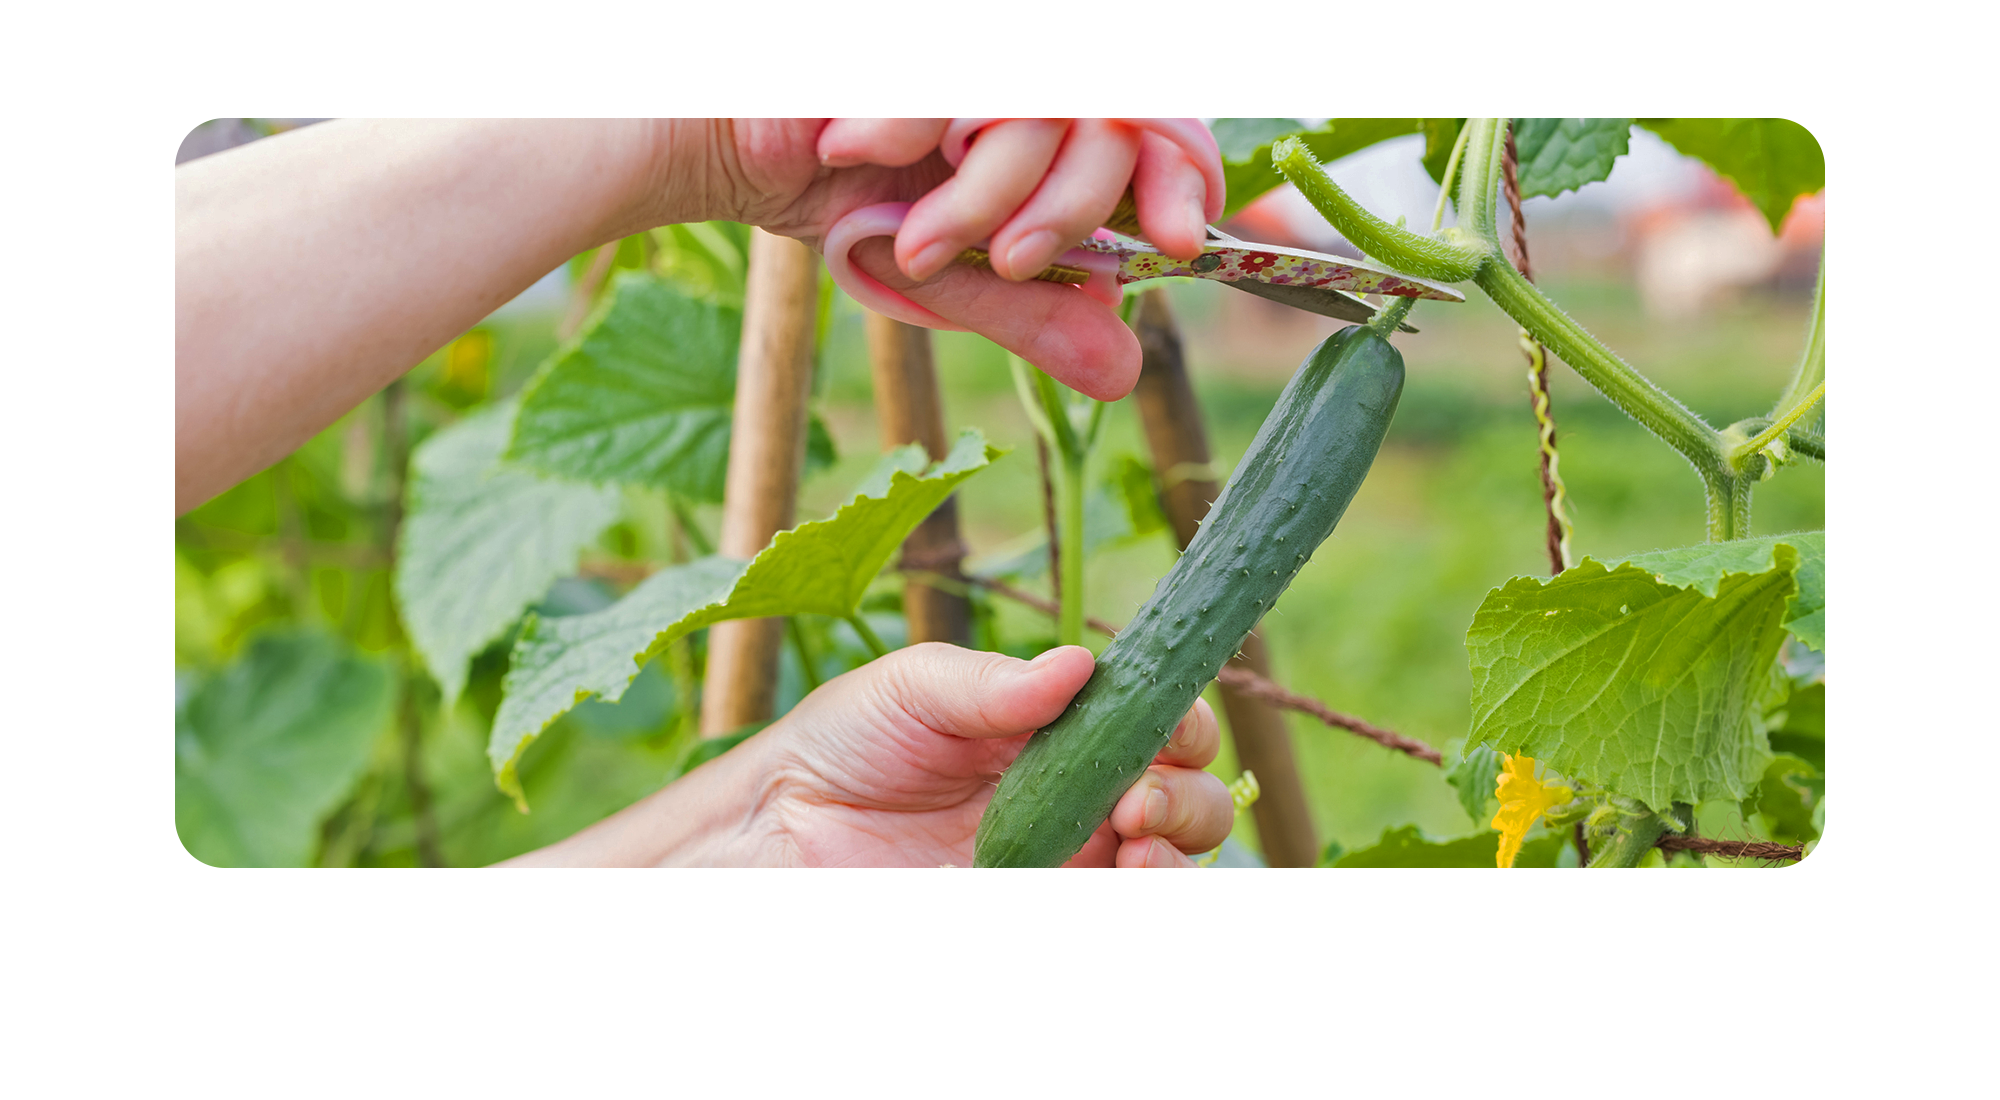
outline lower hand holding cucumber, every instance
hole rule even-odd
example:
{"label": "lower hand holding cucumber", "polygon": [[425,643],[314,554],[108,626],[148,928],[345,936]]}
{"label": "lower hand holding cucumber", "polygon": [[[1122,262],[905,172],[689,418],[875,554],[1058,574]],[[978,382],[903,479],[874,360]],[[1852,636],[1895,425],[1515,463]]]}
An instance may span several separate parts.
{"label": "lower hand holding cucumber", "polygon": [[[1080,646],[1057,647],[1029,661],[934,642],[903,648],[826,684],[772,726],[651,796],[569,838],[511,861],[516,866],[965,866],[971,864],[974,832],[995,779],[1021,749],[1030,731],[1052,722],[1092,673],[1092,655]],[[1220,736],[1216,715],[1198,700],[1183,711],[1105,819],[1101,816],[1067,859],[1069,866],[1189,867],[1188,854],[1215,848],[1230,831],[1235,809],[1221,780],[1201,769],[1217,756]]]}

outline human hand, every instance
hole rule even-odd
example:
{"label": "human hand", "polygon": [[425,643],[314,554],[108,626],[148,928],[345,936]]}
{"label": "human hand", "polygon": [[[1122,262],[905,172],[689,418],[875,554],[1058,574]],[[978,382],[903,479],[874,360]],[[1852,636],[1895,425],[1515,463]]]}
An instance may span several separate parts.
{"label": "human hand", "polygon": [[[825,684],[772,726],[633,806],[559,843],[508,862],[518,865],[970,866],[977,826],[1002,771],[1023,748],[1030,732],[1054,720],[1090,676],[1095,662],[1082,646],[1058,647],[1031,661],[929,642],[899,650]],[[1160,754],[1067,866],[1189,867],[1188,856],[1220,845],[1233,825],[1234,806],[1223,782],[1201,769],[1218,753],[1219,729],[1212,709],[1198,699]]]}
{"label": "human hand", "polygon": [[[1137,341],[1106,304],[1068,286],[1033,281],[1031,277],[1105,221],[1130,183],[1144,234],[1163,252],[1186,259],[1198,254],[1207,221],[1219,215],[1223,201],[1220,161],[1208,132],[1193,119],[1161,122],[1177,141],[1112,119],[1006,119],[978,127],[943,119],[673,120],[664,147],[674,167],[660,170],[661,221],[710,216],[748,222],[821,248],[834,223],[859,208],[887,202],[913,202],[895,238],[868,238],[852,246],[851,260],[862,272],[952,323],[987,336],[1074,388],[1102,400],[1123,397],[1137,380],[1140,357]],[[991,270],[953,264],[963,248],[990,240]]]}
{"label": "human hand", "polygon": [[[1001,772],[1022,749],[1030,732],[1054,720],[1089,677],[1094,664],[1087,650],[1074,646],[1048,651],[1032,662],[935,643],[905,648],[827,684],[762,734],[763,822],[747,831],[765,859],[803,865],[970,865],[974,834]],[[1186,853],[1207,851],[1222,842],[1233,824],[1234,808],[1224,783],[1201,768],[1216,757],[1219,728],[1208,703],[1198,700],[1150,767],[1067,866],[1192,867]]]}

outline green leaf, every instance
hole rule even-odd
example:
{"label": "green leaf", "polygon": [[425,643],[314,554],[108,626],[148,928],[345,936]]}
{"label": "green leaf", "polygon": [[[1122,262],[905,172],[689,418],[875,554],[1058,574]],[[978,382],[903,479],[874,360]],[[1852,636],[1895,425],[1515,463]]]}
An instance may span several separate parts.
{"label": "green leaf", "polygon": [[[1428,838],[1414,825],[1386,829],[1375,845],[1347,853],[1330,864],[1337,868],[1417,867],[1422,868],[1473,867],[1495,868],[1500,834],[1492,831],[1463,838],[1439,841]],[[1561,834],[1551,834],[1526,841],[1516,858],[1514,867],[1553,867],[1565,841]]]}
{"label": "green leaf", "polygon": [[1796,198],[1823,190],[1826,181],[1823,149],[1809,130],[1790,120],[1769,118],[1706,118],[1698,119],[1641,119],[1637,122],[1656,133],[1682,153],[1700,159],[1729,181],[1764,214],[1774,234],[1779,231]]}
{"label": "green leaf", "polygon": [[1785,628],[1814,649],[1824,649],[1824,616],[1825,532],[1799,532],[1650,552],[1627,559],[1630,564],[1654,573],[1665,584],[1695,588],[1705,595],[1713,597],[1721,580],[1726,574],[1764,572],[1777,567],[1776,546],[1785,545],[1797,551],[1797,594],[1790,600],[1784,619]]}
{"label": "green leaf", "polygon": [[367,766],[373,743],[389,722],[396,696],[391,668],[357,653],[348,643],[323,633],[299,631],[261,636],[248,645],[237,661],[210,678],[191,674],[177,684],[175,822],[182,843],[194,857],[213,866],[303,866],[312,858],[320,821],[335,808]]}
{"label": "green leaf", "polygon": [[615,279],[608,298],[576,341],[554,355],[524,389],[507,458],[544,473],[596,484],[619,483],[669,489],[692,501],[721,501],[725,481],[741,316],[736,310],[696,300],[667,279],[644,273],[625,273]]}
{"label": "green leaf", "polygon": [[674,224],[655,228],[651,232],[658,249],[654,262],[655,269],[691,297],[738,311],[742,310],[747,272],[748,227],[734,222],[715,221]]}
{"label": "green leaf", "polygon": [[1518,180],[1522,196],[1555,196],[1607,178],[1617,158],[1628,152],[1632,118],[1523,118],[1512,120],[1519,168]]}
{"label": "green leaf", "polygon": [[1240,149],[1250,136],[1269,135],[1238,157],[1224,153],[1224,172],[1228,196],[1223,218],[1229,217],[1265,193],[1285,183],[1285,177],[1271,163],[1270,149],[1273,141],[1296,134],[1323,165],[1388,139],[1419,131],[1422,119],[1334,119],[1313,130],[1302,125],[1282,133],[1273,133],[1275,123],[1285,120],[1237,120],[1219,119],[1210,127],[1214,133],[1230,135],[1233,148]]}
{"label": "green leaf", "polygon": [[712,623],[732,619],[804,614],[844,617],[857,612],[867,588],[905,538],[963,482],[1000,455],[977,431],[966,431],[948,455],[920,477],[899,466],[879,494],[858,493],[831,517],[782,532],[749,564],[714,556],[659,571],[609,608],[590,614],[528,621],[516,643],[487,750],[501,790],[522,800],[515,769],[522,751],[548,725],[580,701],[595,696],[616,702],[641,667],[680,637]]}
{"label": "green leaf", "polygon": [[1135,539],[1147,537],[1168,527],[1168,522],[1161,505],[1151,465],[1129,454],[1118,454],[1111,458],[1101,476],[1101,486],[1123,506],[1127,530],[1120,538]]}
{"label": "green leaf", "polygon": [[915,476],[920,475],[930,462],[924,445],[913,442],[894,448],[882,454],[854,490],[856,496],[883,496],[889,490],[894,475],[899,471]]}
{"label": "green leaf", "polygon": [[1797,576],[1809,549],[1823,554],[1823,535],[1814,533],[1640,554],[1610,568],[1590,558],[1555,578],[1516,577],[1488,594],[1466,635],[1474,682],[1470,741],[1533,757],[1563,774],[1658,807],[1713,798],[1744,799],[1769,761],[1761,721],[1779,671],[1776,662],[1788,608],[1800,594]]}
{"label": "green leaf", "polygon": [[1253,155],[1260,146],[1268,146],[1280,138],[1310,129],[1309,124],[1298,118],[1217,118],[1210,127],[1224,161],[1242,161]]}
{"label": "green leaf", "polygon": [[1820,831],[1815,822],[1815,809],[1824,796],[1824,778],[1820,770],[1804,759],[1787,754],[1777,754],[1767,767],[1755,794],[1743,807],[1746,819],[1753,813],[1763,815],[1763,827],[1771,840],[1781,843],[1805,843],[1818,839]]}
{"label": "green leaf", "polygon": [[1503,763],[1502,754],[1483,744],[1470,744],[1460,752],[1459,758],[1446,774],[1447,781],[1455,790],[1460,803],[1476,827],[1491,827],[1496,797],[1496,783]]}
{"label": "green leaf", "polygon": [[1790,678],[1788,695],[1767,716],[1770,748],[1775,752],[1791,754],[1802,759],[1821,772],[1825,767],[1825,684],[1822,673],[1810,676]]}
{"label": "green leaf", "polygon": [[594,613],[553,618],[529,617],[517,639],[503,683],[503,698],[491,729],[487,753],[499,788],[526,810],[517,772],[520,755],[535,737],[578,703],[594,697],[616,703],[649,658],[648,647],[657,638],[664,638],[661,647],[703,625],[734,616],[713,614],[741,578],[746,564],[732,559],[709,557],[655,572],[609,608]]}
{"label": "green leaf", "polygon": [[405,522],[399,535],[394,587],[403,621],[415,649],[440,684],[447,707],[456,700],[465,682],[468,661],[512,626],[526,608],[542,597],[556,579],[574,572],[579,555],[618,516],[621,505],[618,490],[547,478],[501,462],[515,408],[511,402],[490,407],[433,434],[413,453]]}

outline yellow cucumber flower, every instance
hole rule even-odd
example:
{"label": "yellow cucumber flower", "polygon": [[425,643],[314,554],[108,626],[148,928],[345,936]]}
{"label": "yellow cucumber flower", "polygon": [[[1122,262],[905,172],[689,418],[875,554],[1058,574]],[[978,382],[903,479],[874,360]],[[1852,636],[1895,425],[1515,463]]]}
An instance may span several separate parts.
{"label": "yellow cucumber flower", "polygon": [[1496,780],[1496,794],[1501,805],[1491,824],[1501,833],[1496,862],[1499,868],[1511,868],[1520,850],[1526,833],[1537,818],[1550,808],[1573,799],[1574,793],[1567,787],[1545,785],[1535,777],[1536,762],[1531,757],[1507,755],[1503,759],[1503,767]]}

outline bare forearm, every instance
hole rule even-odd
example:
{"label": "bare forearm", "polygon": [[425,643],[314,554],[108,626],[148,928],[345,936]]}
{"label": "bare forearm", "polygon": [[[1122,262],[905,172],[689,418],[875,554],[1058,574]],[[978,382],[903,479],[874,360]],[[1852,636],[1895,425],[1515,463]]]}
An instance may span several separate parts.
{"label": "bare forearm", "polygon": [[543,867],[626,866],[753,866],[766,864],[786,849],[763,813],[782,779],[783,768],[772,765],[768,738],[760,737],[748,741],[635,804],[559,842],[504,862],[503,866]]}
{"label": "bare forearm", "polygon": [[343,119],[184,165],[176,174],[176,510],[182,513],[276,461],[576,252],[664,219],[657,128],[646,122],[378,122]]}

